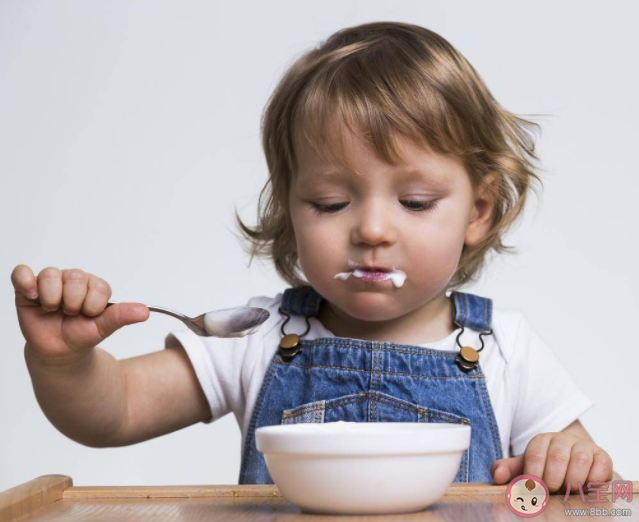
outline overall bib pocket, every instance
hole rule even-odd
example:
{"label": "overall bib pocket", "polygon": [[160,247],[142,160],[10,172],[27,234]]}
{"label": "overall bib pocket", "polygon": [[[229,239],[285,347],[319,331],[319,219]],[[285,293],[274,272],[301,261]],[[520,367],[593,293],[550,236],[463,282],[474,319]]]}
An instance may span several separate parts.
{"label": "overall bib pocket", "polygon": [[[461,416],[402,400],[390,395],[378,392],[347,395],[331,399],[319,400],[301,405],[294,408],[284,410],[281,417],[281,424],[312,423],[321,423],[341,421],[354,422],[418,422],[464,424],[471,425],[470,420]],[[460,482],[468,482],[469,472],[469,449],[464,451],[459,469],[455,481]]]}

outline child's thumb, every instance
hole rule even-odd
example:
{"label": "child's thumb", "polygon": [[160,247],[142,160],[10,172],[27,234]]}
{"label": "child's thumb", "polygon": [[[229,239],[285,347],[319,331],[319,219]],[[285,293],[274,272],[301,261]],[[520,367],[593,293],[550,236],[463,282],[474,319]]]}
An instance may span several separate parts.
{"label": "child's thumb", "polygon": [[524,458],[522,454],[521,456],[496,460],[493,464],[491,469],[491,473],[496,484],[503,484],[509,482],[514,478],[522,474],[524,469]]}
{"label": "child's thumb", "polygon": [[100,316],[95,317],[96,324],[102,337],[105,338],[124,326],[148,320],[150,312],[146,305],[139,303],[119,303],[107,307]]}

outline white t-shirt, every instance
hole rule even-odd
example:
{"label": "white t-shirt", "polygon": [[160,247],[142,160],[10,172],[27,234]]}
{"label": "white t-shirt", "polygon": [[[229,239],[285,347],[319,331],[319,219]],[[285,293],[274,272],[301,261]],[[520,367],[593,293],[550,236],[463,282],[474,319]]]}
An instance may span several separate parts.
{"label": "white t-shirt", "polygon": [[[517,311],[503,310],[493,307],[493,335],[483,336],[484,348],[481,353],[480,362],[499,429],[504,458],[522,454],[531,438],[538,433],[560,431],[576,420],[594,404],[578,387],[562,363]],[[165,348],[183,346],[190,359],[212,412],[212,418],[204,423],[209,423],[233,412],[240,427],[243,447],[253,410],[268,365],[276,353],[281,337],[281,326],[286,318],[278,312],[283,294],[279,293],[275,297],[259,296],[249,299],[248,306],[262,307],[270,311],[270,316],[255,334],[239,338],[200,337],[187,328],[169,332],[165,340]],[[335,337],[317,318],[310,317],[311,330],[304,338],[309,340],[321,337]],[[419,345],[430,348],[453,351],[458,350],[456,339],[460,329],[438,342]],[[302,333],[307,329],[303,316],[292,314],[285,328],[286,333]],[[481,345],[477,331],[466,328],[460,339],[461,344],[479,349]]]}

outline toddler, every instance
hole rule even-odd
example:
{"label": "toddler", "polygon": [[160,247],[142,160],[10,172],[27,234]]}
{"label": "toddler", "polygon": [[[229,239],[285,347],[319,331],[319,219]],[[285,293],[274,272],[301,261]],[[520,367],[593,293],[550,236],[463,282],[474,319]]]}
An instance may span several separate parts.
{"label": "toddler", "polygon": [[241,484],[273,484],[262,455],[255,447],[255,430],[261,426],[305,422],[439,422],[469,424],[472,429],[470,448],[464,453],[455,481],[507,483],[521,473],[542,477],[550,491],[615,478],[611,457],[591,439],[578,418],[593,405],[520,312],[494,307],[491,299],[458,290],[478,277],[490,252],[509,251],[501,239],[517,219],[536,180],[534,142],[528,131],[539,126],[501,108],[471,64],[441,36],[420,26],[379,21],[341,30],[295,61],[280,81],[265,109],[261,131],[270,178],[261,195],[256,228],[237,221],[250,246],[251,255],[271,258],[279,275],[291,286],[275,296],[252,296],[247,305],[266,308],[271,316],[255,334],[240,338],[204,338],[183,327],[168,334],[164,351],[118,361],[97,345],[120,327],[148,319],[149,310],[140,303],[122,303],[106,308],[112,290],[104,280],[78,269],[45,268],[36,277],[29,267],[19,264],[12,273],[19,323],[26,340],[25,357],[37,399],[47,417],[63,434],[83,444],[98,447],[130,445],[201,422],[210,423],[233,411],[242,432]]}

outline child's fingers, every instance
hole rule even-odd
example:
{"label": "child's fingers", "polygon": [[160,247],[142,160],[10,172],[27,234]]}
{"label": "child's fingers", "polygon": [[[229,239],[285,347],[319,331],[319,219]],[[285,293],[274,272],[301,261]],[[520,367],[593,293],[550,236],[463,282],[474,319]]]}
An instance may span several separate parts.
{"label": "child's fingers", "polygon": [[491,469],[491,473],[496,484],[503,484],[508,482],[519,475],[523,474],[523,454],[515,457],[500,459],[494,462]]}
{"label": "child's fingers", "polygon": [[21,263],[15,267],[11,274],[11,280],[16,292],[21,294],[30,299],[35,299],[37,296],[37,289],[38,289],[36,277],[30,267]]}
{"label": "child's fingers", "polygon": [[593,462],[593,444],[589,442],[585,441],[575,443],[572,448],[570,457],[570,461],[564,482],[565,490],[570,482],[570,491],[574,493],[578,491],[580,482],[582,486],[586,486],[586,481],[591,469]]}
{"label": "child's fingers", "polygon": [[612,480],[613,476],[613,463],[611,458],[608,453],[600,448],[598,446],[594,453],[593,459],[593,463],[590,469],[586,484],[590,482],[604,481],[605,482]]}
{"label": "child's fingers", "polygon": [[87,286],[89,277],[87,273],[79,269],[66,269],[62,271],[62,284],[63,282],[62,294],[63,308],[66,315],[77,315],[81,309],[87,293]]}
{"label": "child's fingers", "polygon": [[82,307],[82,313],[93,318],[103,312],[112,294],[112,290],[109,284],[104,280],[98,277],[89,274],[88,291]]}
{"label": "child's fingers", "polygon": [[548,448],[552,439],[552,433],[543,433],[535,436],[530,440],[524,452],[524,474],[530,474],[544,480],[543,476],[546,463]]}
{"label": "child's fingers", "polygon": [[106,311],[95,318],[95,322],[102,338],[106,338],[120,328],[124,326],[147,320],[149,316],[149,310],[146,305],[139,303],[118,303],[106,309]]}
{"label": "child's fingers", "polygon": [[551,439],[548,449],[546,459],[546,464],[544,468],[543,480],[551,492],[557,491],[563,486],[570,461],[572,449],[574,442],[570,439],[558,436]]}
{"label": "child's fingers", "polygon": [[58,309],[62,296],[62,273],[58,268],[52,267],[47,267],[40,272],[37,279],[39,299],[41,307],[46,311],[50,312]]}

